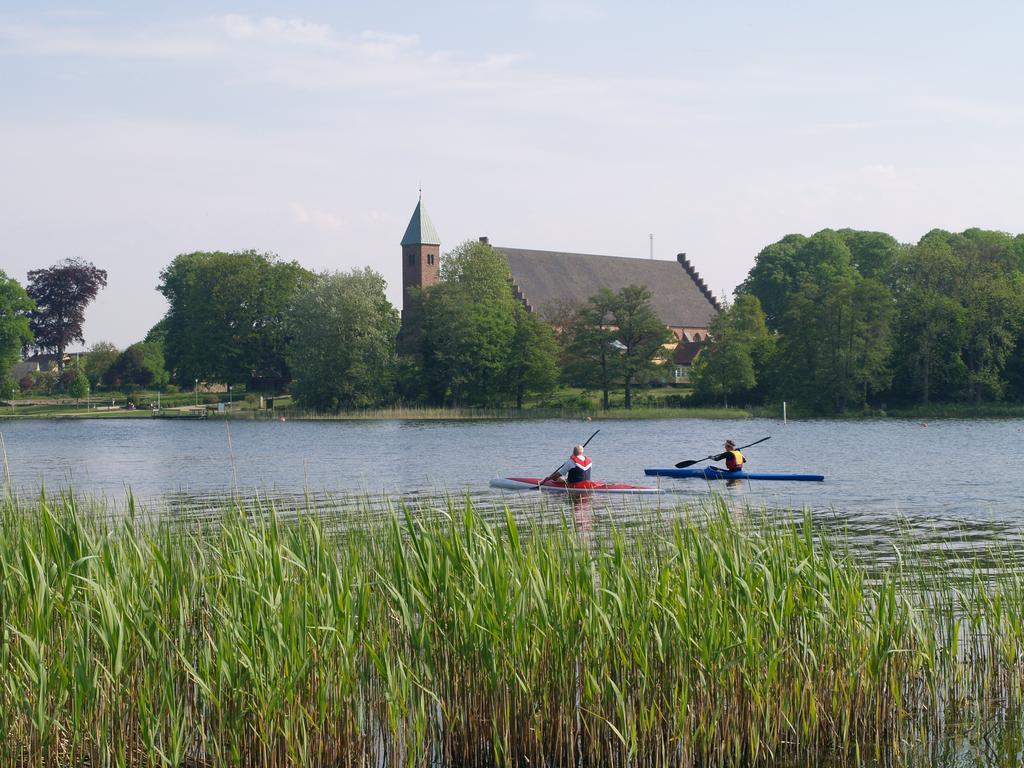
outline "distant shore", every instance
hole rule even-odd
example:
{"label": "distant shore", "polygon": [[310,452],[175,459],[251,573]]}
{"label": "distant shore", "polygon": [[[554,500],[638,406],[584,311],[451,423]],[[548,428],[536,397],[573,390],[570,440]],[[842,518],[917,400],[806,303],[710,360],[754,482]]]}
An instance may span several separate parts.
{"label": "distant shore", "polygon": [[[545,419],[592,420],[712,419],[729,420],[764,418],[783,421],[782,406],[712,407],[649,407],[598,409],[532,407],[527,409],[399,406],[331,412],[324,412],[288,407],[273,409],[255,409],[236,402],[221,412],[216,405],[182,406],[155,411],[146,407],[131,409],[120,406],[87,407],[83,405],[65,404],[18,406],[12,408],[8,402],[0,406],[0,422],[27,419],[140,419],[159,417],[174,419],[198,418],[248,420],[347,421],[389,420],[404,421],[538,420]],[[1024,404],[935,404],[931,405],[869,410],[822,416],[790,408],[786,418],[796,421],[810,419],[851,420],[886,418],[915,420],[1024,418]]]}
{"label": "distant shore", "polygon": [[456,421],[479,420],[531,420],[546,419],[601,420],[699,419],[746,419],[754,416],[750,410],[739,408],[614,408],[606,411],[562,408],[532,408],[519,410],[512,408],[476,408],[407,406],[332,412],[323,412],[293,408],[267,409],[241,408],[219,411],[215,408],[165,409],[156,412],[146,408],[85,408],[81,406],[50,406],[21,412],[0,406],[0,420],[41,419],[92,419],[169,417],[173,419],[188,418],[194,413],[203,413],[203,418],[218,419],[321,421],[391,420]]}

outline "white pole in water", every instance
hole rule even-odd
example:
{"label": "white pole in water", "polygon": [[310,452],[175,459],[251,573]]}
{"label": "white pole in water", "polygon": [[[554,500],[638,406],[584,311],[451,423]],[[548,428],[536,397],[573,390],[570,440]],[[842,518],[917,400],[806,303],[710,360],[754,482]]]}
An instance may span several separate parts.
{"label": "white pole in water", "polygon": [[783,404],[783,416],[784,424],[787,424],[787,410],[786,401],[783,401],[782,406]]}

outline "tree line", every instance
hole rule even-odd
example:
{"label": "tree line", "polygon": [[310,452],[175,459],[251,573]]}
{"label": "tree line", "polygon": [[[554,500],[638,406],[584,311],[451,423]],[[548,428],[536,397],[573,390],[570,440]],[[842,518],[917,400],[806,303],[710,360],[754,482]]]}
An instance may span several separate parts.
{"label": "tree line", "polygon": [[696,361],[693,375],[696,399],[707,402],[728,401],[748,403],[787,400],[816,413],[827,414],[897,404],[1024,402],[1024,236],[971,228],[959,234],[933,229],[915,244],[903,245],[886,233],[845,230],[823,230],[811,236],[789,235],[763,249],[732,303],[711,323],[711,338]]}
{"label": "tree line", "polygon": [[[403,321],[386,297],[384,277],[371,269],[316,273],[271,254],[254,251],[179,254],[161,273],[157,289],[169,303],[165,316],[136,343],[123,350],[101,341],[69,369],[0,384],[0,394],[12,387],[78,396],[95,389],[192,388],[197,382],[214,382],[264,391],[291,391],[302,406],[323,411],[397,404],[485,407],[542,403],[571,404],[563,385],[599,394],[606,409],[614,392],[622,391],[626,407],[633,406],[636,390],[667,379],[671,334],[651,309],[651,293],[641,286],[599,291],[581,306],[562,306],[542,320],[514,297],[507,259],[490,245],[470,240],[445,254],[438,285],[412,292]],[[826,414],[897,404],[1024,402],[1024,237],[975,229],[956,234],[935,229],[908,246],[883,233],[847,229],[787,236],[761,250],[746,279],[712,323],[709,338],[694,362],[692,403],[756,404],[786,400],[810,412]],[[86,262],[69,260],[30,273],[27,289],[0,272],[0,377],[6,376],[21,351],[35,349],[62,352],[81,339],[84,310],[106,283],[106,272]]]}
{"label": "tree line", "polygon": [[[606,408],[611,388],[622,388],[629,408],[636,388],[648,385],[670,335],[651,309],[648,289],[632,286],[616,294],[606,290],[569,312],[556,328],[528,310],[513,294],[511,272],[504,256],[488,244],[470,241],[445,254],[439,284],[412,293],[401,334],[399,313],[386,298],[384,277],[370,269],[316,273],[271,254],[255,252],[200,252],[178,255],[161,273],[157,289],[169,303],[165,316],[138,342],[121,351],[107,342],[97,343],[65,370],[35,373],[14,384],[24,391],[84,397],[91,390],[179,389],[212,382],[274,392],[289,390],[303,407],[321,410],[364,408],[396,403],[478,407],[515,406],[547,401],[563,382],[602,392]],[[66,283],[69,271],[93,268],[97,280],[86,287],[79,276],[76,310],[57,317],[38,300],[35,280],[27,291],[7,277],[0,284],[0,327],[4,373],[23,349],[55,350],[59,360],[68,344],[80,340],[83,312],[107,276],[90,264],[64,262],[49,270]]]}

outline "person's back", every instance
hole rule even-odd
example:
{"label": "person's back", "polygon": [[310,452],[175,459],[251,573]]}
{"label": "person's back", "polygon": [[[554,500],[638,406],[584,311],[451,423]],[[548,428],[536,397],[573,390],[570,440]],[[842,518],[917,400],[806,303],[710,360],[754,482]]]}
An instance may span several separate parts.
{"label": "person's back", "polygon": [[564,475],[567,485],[576,485],[591,480],[592,460],[584,454],[582,445],[576,445],[570,458],[545,480],[550,481],[560,480]]}

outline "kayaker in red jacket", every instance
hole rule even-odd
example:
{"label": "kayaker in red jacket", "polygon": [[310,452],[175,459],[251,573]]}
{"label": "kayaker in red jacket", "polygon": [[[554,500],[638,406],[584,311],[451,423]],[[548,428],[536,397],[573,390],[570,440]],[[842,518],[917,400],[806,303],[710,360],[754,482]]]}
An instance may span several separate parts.
{"label": "kayaker in red jacket", "polygon": [[741,452],[736,449],[735,443],[731,440],[725,441],[725,452],[724,452],[712,458],[716,461],[725,459],[726,465],[725,471],[734,472],[742,470],[745,463],[745,458]]}
{"label": "kayaker in red jacket", "polygon": [[577,444],[574,448],[571,457],[561,467],[546,478],[543,482],[562,480],[563,474],[568,485],[573,485],[590,480],[592,462],[590,458],[584,455],[582,445]]}

